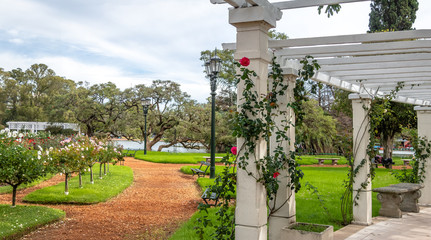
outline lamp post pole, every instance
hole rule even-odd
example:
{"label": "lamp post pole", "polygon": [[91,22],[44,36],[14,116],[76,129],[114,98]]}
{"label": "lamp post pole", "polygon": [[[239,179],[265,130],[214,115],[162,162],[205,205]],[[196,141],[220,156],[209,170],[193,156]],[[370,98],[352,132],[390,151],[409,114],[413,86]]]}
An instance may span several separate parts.
{"label": "lamp post pole", "polygon": [[217,57],[217,49],[215,49],[215,56],[211,58],[208,62],[205,63],[206,72],[208,77],[210,78],[211,92],[211,130],[210,147],[211,151],[210,158],[210,178],[213,179],[215,178],[215,100],[217,84],[217,76],[221,69],[221,59]]}
{"label": "lamp post pole", "polygon": [[216,86],[216,78],[217,78],[215,74],[211,74],[210,78],[211,90],[211,99],[212,103],[211,110],[211,137],[210,141],[211,151],[210,157],[211,161],[210,172],[210,177],[211,179],[215,178],[215,106]]}
{"label": "lamp post pole", "polygon": [[142,103],[144,118],[144,155],[148,154],[147,153],[147,120],[148,108],[150,104],[150,99],[144,99],[143,98]]}

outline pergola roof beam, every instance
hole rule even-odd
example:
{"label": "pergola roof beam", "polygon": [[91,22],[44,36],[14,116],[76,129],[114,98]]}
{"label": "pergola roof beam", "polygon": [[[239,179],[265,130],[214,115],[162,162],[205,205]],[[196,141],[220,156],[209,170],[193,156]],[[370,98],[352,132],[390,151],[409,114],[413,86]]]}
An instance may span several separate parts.
{"label": "pergola roof beam", "polygon": [[277,48],[310,46],[314,46],[336,44],[366,43],[373,43],[389,41],[406,40],[428,38],[431,36],[431,30],[425,29],[427,30],[415,30],[392,32],[386,32],[367,34],[348,35],[330,36],[326,37],[304,38],[291,39],[281,40],[269,40],[269,48]]}
{"label": "pergola roof beam", "polygon": [[292,1],[276,2],[272,4],[282,10],[287,9],[291,9],[309,7],[324,5],[328,5],[344,3],[360,2],[367,1],[371,1],[369,0],[294,0]]}
{"label": "pergola roof beam", "polygon": [[415,67],[401,68],[402,67],[396,68],[388,68],[368,69],[364,68],[364,70],[351,70],[331,71],[327,72],[332,76],[340,77],[349,76],[361,76],[376,75],[395,74],[410,73],[414,72],[416,73],[420,73],[425,72],[423,73],[431,74],[431,68],[428,66],[423,66],[419,67]]}
{"label": "pergola roof beam", "polygon": [[275,55],[302,56],[308,55],[319,56],[347,56],[358,55],[356,56],[371,54],[385,54],[407,52],[431,52],[431,40],[422,40],[418,41],[404,41],[383,43],[363,44],[348,45],[326,46],[314,47],[294,48],[282,49],[277,51]]}
{"label": "pergola roof beam", "polygon": [[[329,65],[322,65],[320,71],[330,72],[331,71],[349,71],[353,70],[374,69],[385,69],[400,68],[404,68],[423,67],[421,66],[431,67],[431,60],[424,60],[420,61],[416,61],[392,62],[370,63],[351,64]],[[321,64],[322,64],[320,60],[319,62]]]}
{"label": "pergola roof beam", "polygon": [[431,60],[431,53],[408,53],[406,54],[400,54],[371,56],[353,57],[334,58],[320,59],[318,60],[320,65],[347,64],[352,64],[369,63],[392,62],[401,62],[419,60]]}

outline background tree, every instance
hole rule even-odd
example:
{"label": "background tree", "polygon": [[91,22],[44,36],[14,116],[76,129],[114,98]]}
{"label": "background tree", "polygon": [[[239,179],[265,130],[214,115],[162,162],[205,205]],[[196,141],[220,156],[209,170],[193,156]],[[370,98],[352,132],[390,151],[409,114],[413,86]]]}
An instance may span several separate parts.
{"label": "background tree", "polygon": [[310,100],[302,102],[303,111],[305,112],[302,122],[301,126],[296,129],[297,142],[299,142],[304,150],[309,153],[326,153],[335,152],[334,145],[333,143],[337,134],[336,127],[336,120],[332,118],[332,116],[326,114],[320,106],[318,106],[318,102],[314,99],[310,99]]}
{"label": "background tree", "polygon": [[389,31],[410,30],[416,18],[416,13],[418,9],[419,5],[418,0],[374,0],[371,4],[371,9],[369,23],[369,32]]}
{"label": "background tree", "polygon": [[[369,32],[388,31],[394,31],[411,30],[416,17],[416,13],[419,4],[417,0],[376,0],[371,3],[371,9],[369,23]],[[392,157],[392,153],[394,138],[396,133],[401,133],[402,127],[413,126],[417,125],[412,105],[390,102],[382,106],[382,101],[377,101],[375,107],[380,108],[384,108],[384,112],[383,119],[377,123],[377,129],[376,130],[380,136],[381,144],[384,148],[383,158],[388,158]]]}

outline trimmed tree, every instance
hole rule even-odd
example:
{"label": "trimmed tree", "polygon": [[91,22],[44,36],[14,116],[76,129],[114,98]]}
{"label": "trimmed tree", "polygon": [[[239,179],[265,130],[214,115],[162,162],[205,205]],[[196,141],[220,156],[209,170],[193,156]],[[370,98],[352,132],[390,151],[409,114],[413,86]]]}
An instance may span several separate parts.
{"label": "trimmed tree", "polygon": [[20,144],[20,138],[16,139],[18,133],[15,132],[11,134],[10,132],[1,130],[3,131],[0,135],[0,183],[4,183],[9,185],[13,188],[12,201],[12,207],[15,207],[16,203],[16,196],[17,188],[22,184],[30,183],[40,178],[45,176],[50,172],[47,161],[48,161],[49,152],[41,149],[36,153],[28,148]]}

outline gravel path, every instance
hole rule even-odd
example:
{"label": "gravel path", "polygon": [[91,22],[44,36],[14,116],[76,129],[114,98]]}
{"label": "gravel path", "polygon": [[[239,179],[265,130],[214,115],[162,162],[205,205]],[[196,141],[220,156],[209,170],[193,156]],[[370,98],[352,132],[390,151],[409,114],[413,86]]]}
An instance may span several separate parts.
{"label": "gravel path", "polygon": [[[158,164],[141,161],[126,157],[126,166],[130,166],[134,172],[134,183],[121,194],[107,202],[94,205],[47,205],[51,207],[61,209],[66,212],[66,219],[39,229],[23,237],[22,239],[39,239],[43,240],[54,239],[71,240],[84,239],[88,240],[93,239],[166,239],[183,222],[189,219],[197,209],[197,204],[200,199],[198,188],[194,177],[179,172],[180,165],[172,164]],[[64,180],[57,176],[41,185],[18,192],[18,204],[22,204],[21,199],[28,193],[42,187],[55,184]],[[10,203],[10,194],[0,195],[0,203]]]}

